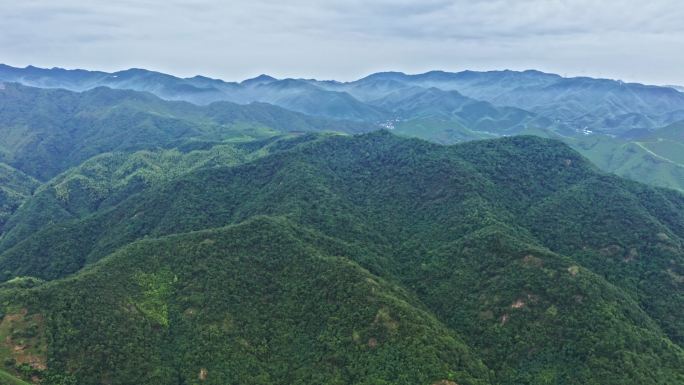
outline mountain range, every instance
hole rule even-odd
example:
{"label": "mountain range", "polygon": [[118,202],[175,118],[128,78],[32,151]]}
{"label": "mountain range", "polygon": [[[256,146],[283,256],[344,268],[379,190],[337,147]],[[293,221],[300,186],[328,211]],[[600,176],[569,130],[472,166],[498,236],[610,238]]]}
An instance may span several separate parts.
{"label": "mountain range", "polygon": [[565,384],[628,385],[684,383],[684,193],[684,129],[681,94],[673,89],[586,78],[567,78],[539,72],[380,73],[352,82],[274,78],[264,75],[235,84],[199,76],[185,79],[146,70],[103,72],[1,66],[0,87],[0,380],[11,384],[78,385],[322,384],[471,385]]}
{"label": "mountain range", "polygon": [[112,151],[176,146],[183,141],[242,141],[272,136],[279,133],[295,131],[316,131],[337,130],[351,133],[367,131],[374,128],[368,124],[313,117],[264,103],[253,103],[243,106],[228,102],[218,102],[205,106],[198,106],[190,103],[165,101],[151,94],[126,90],[117,90],[101,87],[82,92],[73,92],[60,89],[40,89],[12,83],[0,90],[0,123],[4,138],[0,146],[0,160],[44,182],[64,170],[100,153]]}
{"label": "mountain range", "polygon": [[678,148],[683,143],[653,136],[661,128],[684,121],[684,94],[671,87],[658,87],[606,79],[568,78],[537,71],[444,72],[434,71],[418,75],[409,75],[397,72],[377,73],[352,82],[322,81],[307,79],[277,79],[264,74],[241,82],[230,82],[199,76],[183,78],[141,69],[133,69],[111,73],[84,70],[44,69],[33,67],[17,68],[0,64],[0,81],[13,82],[40,88],[61,88],[79,92],[100,87],[148,92],[169,101],[185,101],[200,105],[224,101],[244,105],[252,103],[266,103],[311,116],[364,124],[372,129],[389,128],[402,135],[421,138],[446,144],[518,134],[531,134],[563,140],[589,158],[604,170],[639,181],[684,191],[684,163],[672,157],[672,148]]}
{"label": "mountain range", "polygon": [[[377,73],[352,82],[321,81],[300,79],[277,79],[264,75],[238,83],[203,77],[181,78],[142,69],[133,69],[111,73],[58,69],[42,69],[34,67],[19,68],[1,66],[0,79],[38,87],[62,88],[81,91],[103,86],[149,92],[169,100],[184,100],[199,104],[206,104],[217,101],[229,101],[237,103],[265,102],[304,113],[345,119],[374,120],[396,116],[391,105],[382,103],[382,99],[397,92],[404,93],[416,86],[425,90],[432,88],[448,91],[456,91],[467,97],[496,105],[524,109],[579,130],[589,129],[613,133],[629,128],[654,128],[684,119],[684,95],[668,87],[661,87],[604,79],[582,78],[568,78],[536,71],[501,71],[479,72],[467,71],[456,73],[436,71],[418,75],[408,75],[397,72]],[[445,103],[450,103],[452,95],[444,94]],[[373,107],[386,107],[379,110]]]}

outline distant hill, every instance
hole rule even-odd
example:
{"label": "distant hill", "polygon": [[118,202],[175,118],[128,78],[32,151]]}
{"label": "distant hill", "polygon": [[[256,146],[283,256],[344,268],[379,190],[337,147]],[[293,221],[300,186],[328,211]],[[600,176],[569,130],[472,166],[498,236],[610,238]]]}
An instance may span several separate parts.
{"label": "distant hill", "polygon": [[676,122],[667,126],[642,135],[640,138],[645,139],[663,139],[675,142],[684,143],[684,120]]}
{"label": "distant hill", "polygon": [[278,80],[267,75],[237,83],[202,77],[182,78],[143,69],[133,69],[112,73],[79,70],[43,69],[33,67],[17,68],[1,65],[0,80],[17,82],[38,87],[63,88],[80,91],[102,86],[151,92],[167,100],[186,100],[200,105],[222,100],[243,104],[259,101],[269,103],[307,114],[342,119],[361,120],[375,123],[397,118],[391,109],[380,109],[372,102],[415,87],[439,89],[445,91],[457,91],[468,98],[488,102],[499,107],[513,107],[531,112],[546,118],[552,123],[578,131],[590,130],[619,135],[631,129],[653,129],[684,119],[684,95],[670,87],[651,86],[614,80],[581,77],[569,78],[537,71],[494,71],[484,72],[466,71],[455,73],[436,71],[415,75],[393,72],[377,73],[352,82],[346,82],[291,79]]}
{"label": "distant hill", "polygon": [[[588,157],[604,170],[642,182],[681,190],[683,185],[680,156],[676,156],[684,142],[638,140],[661,128],[684,120],[684,94],[674,91],[672,87],[656,87],[604,79],[580,78],[567,78],[537,71],[494,71],[484,72],[466,71],[455,73],[436,71],[415,75],[392,72],[377,73],[353,82],[321,81],[310,79],[277,79],[264,74],[238,83],[198,76],[182,78],[143,69],[133,69],[111,73],[84,70],[44,69],[34,67],[16,68],[0,65],[0,80],[19,82],[37,87],[60,88],[82,91],[102,86],[149,92],[168,100],[182,100],[202,105],[218,101],[228,101],[243,105],[257,101],[271,104],[312,116],[321,116],[345,121],[339,125],[319,122],[313,125],[342,132],[357,132],[385,128],[402,135],[421,138],[445,144],[519,134],[530,134],[556,138],[565,141]],[[288,122],[286,130],[312,131],[311,124],[290,124],[303,118],[284,118]],[[271,130],[251,127],[253,131],[242,138],[261,137]],[[284,120],[267,118],[265,126],[270,127]],[[348,122],[354,120],[359,128]]]}
{"label": "distant hill", "polygon": [[595,135],[566,141],[597,165],[603,169],[631,179],[657,186],[672,188],[684,192],[684,160],[682,156],[684,148],[684,142],[679,142],[662,139],[634,140],[623,140],[601,135]]}
{"label": "distant hill", "polygon": [[180,143],[192,140],[215,141],[241,141],[267,137],[294,131],[314,131],[363,132],[373,128],[369,125],[336,120],[334,121],[313,117],[263,103],[241,105],[225,102],[213,103],[207,106],[199,106],[184,102],[166,101],[148,93],[100,87],[80,93],[57,89],[42,89],[6,83],[0,91],[0,161],[5,163],[37,179],[44,181],[67,169],[103,152],[177,147]]}
{"label": "distant hill", "polygon": [[[611,161],[619,168],[617,173],[642,181],[678,189],[684,192],[684,121],[680,121],[658,129],[645,131],[641,130],[630,132],[628,138],[622,141],[610,137],[603,140],[615,143],[623,142],[619,146],[627,151],[621,151],[627,156],[611,155]],[[624,162],[619,163],[622,157]],[[587,142],[592,140],[587,138]]]}
{"label": "distant hill", "polygon": [[115,89],[123,89],[148,92],[167,100],[179,100],[204,105],[219,101],[225,101],[243,104],[258,102],[274,104],[295,111],[317,116],[324,116],[345,119],[371,121],[384,120],[382,112],[362,103],[342,92],[330,91],[311,85],[306,82],[292,79],[280,80],[263,77],[239,83],[231,83],[199,76],[185,79],[157,72],[140,69],[131,69],[113,73],[93,72],[80,70],[46,69],[27,67],[23,69],[0,65],[0,81],[17,82],[30,86],[48,88],[62,88],[75,91],[82,91],[104,86]]}
{"label": "distant hill", "polygon": [[436,71],[415,75],[408,75],[397,72],[378,73],[350,83],[320,82],[314,83],[326,88],[348,92],[361,100],[376,99],[378,89],[395,90],[413,86],[428,88],[436,88],[447,91],[455,90],[468,97],[489,102],[495,105],[521,108],[538,114],[579,131],[586,129],[615,133],[634,128],[654,128],[670,123],[677,118],[684,118],[684,95],[668,87],[649,86],[606,79],[580,78],[564,78],[557,75],[533,71],[507,71],[482,72],[468,71],[453,73]]}
{"label": "distant hill", "polygon": [[[34,232],[48,227],[55,223],[84,218],[92,214],[115,206],[131,196],[169,181],[182,175],[195,170],[240,164],[276,152],[285,150],[292,146],[316,138],[315,136],[303,135],[296,138],[277,137],[251,142],[233,143],[191,142],[178,148],[145,150],[130,153],[118,152],[100,154],[42,184],[35,192],[28,190],[23,192],[20,203],[33,194],[26,204],[19,208],[18,204],[11,210],[7,210],[5,219],[12,217],[3,229],[0,239],[0,249],[7,249]],[[4,185],[17,185],[6,181]],[[29,186],[35,190],[36,183]]]}
{"label": "distant hill", "polygon": [[[309,136],[272,142],[268,155],[174,173],[162,166],[159,181],[75,218],[35,229],[0,254],[0,271],[3,275],[0,297],[17,330],[36,349],[35,362],[47,362],[51,372],[37,374],[84,384],[141,382],[146,383],[204,382],[214,384],[274,383],[435,384],[669,384],[684,381],[684,313],[684,195],[671,190],[653,188],[600,172],[582,156],[558,141],[526,136],[442,146],[381,131],[359,136]],[[76,175],[101,166],[84,167],[55,180],[44,192],[66,183],[70,191],[78,191]],[[121,192],[120,178],[105,176],[96,180]]]}

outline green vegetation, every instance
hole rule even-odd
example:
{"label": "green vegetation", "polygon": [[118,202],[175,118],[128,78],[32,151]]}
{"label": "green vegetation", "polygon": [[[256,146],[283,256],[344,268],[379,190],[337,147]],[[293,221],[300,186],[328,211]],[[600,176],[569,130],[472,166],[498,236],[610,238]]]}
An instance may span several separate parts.
{"label": "green vegetation", "polygon": [[4,228],[4,234],[0,240],[0,250],[7,249],[26,236],[52,224],[85,217],[97,211],[112,207],[128,197],[194,170],[239,164],[284,149],[293,144],[315,139],[307,135],[290,136],[286,142],[280,137],[246,143],[192,143],[179,149],[161,150],[145,150],[132,153],[105,153],[92,158],[82,164],[59,175],[41,186],[27,203],[17,211]]}
{"label": "green vegetation", "polygon": [[684,142],[679,143],[668,141],[651,141],[645,142],[613,138],[606,136],[596,135],[584,138],[566,139],[566,142],[572,146],[602,169],[630,179],[649,184],[684,191],[684,162],[680,157],[679,148],[684,149]]}
{"label": "green vegetation", "polygon": [[[489,139],[497,137],[497,135],[474,131],[469,129],[460,123],[451,120],[429,119],[414,119],[407,121],[396,122],[393,132],[399,135],[410,137],[420,137],[441,144],[451,144],[466,141],[482,139]],[[420,136],[415,134],[420,132]]]}
{"label": "green vegetation", "polygon": [[[542,129],[539,124],[534,123],[519,128],[518,134],[525,134],[556,139],[565,142],[579,152],[602,170],[630,179],[655,186],[664,187],[684,191],[684,161],[681,156],[684,152],[684,141],[679,142],[662,138],[625,139],[599,134],[572,136],[565,136],[546,128]],[[398,123],[395,132],[401,136],[416,137],[443,144],[452,144],[470,140],[498,137],[498,134],[470,130],[456,122],[415,119]]]}
{"label": "green vegetation", "polygon": [[[55,217],[55,225],[32,224],[30,211],[19,211],[11,226],[25,229],[0,256],[0,271],[6,281],[0,291],[5,314],[22,314],[23,320],[46,320],[34,333],[36,350],[45,348],[46,370],[35,369],[47,385],[70,381],[80,384],[276,384],[430,384],[454,382],[458,384],[672,384],[684,382],[684,290],[684,196],[674,191],[649,187],[600,172],[582,156],[558,141],[525,136],[444,146],[379,132],[355,137],[314,135],[180,152],[169,151],[103,155],[56,178],[23,206],[28,208],[40,199],[45,213],[66,208],[75,214],[67,218]],[[151,171],[142,188],[129,189],[134,174]],[[111,201],[76,191],[96,191],[100,184]],[[57,186],[64,186],[68,200],[60,200]]]}
{"label": "green vegetation", "polygon": [[51,314],[52,339],[49,367],[55,370],[69,368],[80,384],[99,383],[106,379],[114,384],[167,384],[176,382],[217,384],[322,383],[404,384],[427,383],[456,376],[462,384],[488,384],[489,371],[469,350],[463,342],[431,315],[420,309],[407,293],[366,271],[346,258],[333,256],[319,245],[330,243],[319,235],[301,230],[284,220],[259,218],[237,226],[136,243],[112,255],[73,279],[51,283],[32,292],[33,306]]}
{"label": "green vegetation", "polygon": [[[416,385],[655,385],[684,383],[684,194],[683,131],[684,95],[669,89],[585,78],[567,79],[534,71],[411,75],[387,72],[349,83],[259,77],[238,84],[200,77],[187,79],[136,69],[110,74],[0,66],[0,78],[42,86],[63,86],[79,92],[3,84],[0,97],[0,383],[58,385],[304,384]],[[341,135],[373,130],[380,124],[405,137],[422,137],[434,143],[404,138],[382,131],[356,136]],[[262,103],[239,105],[228,102],[267,102],[309,114],[348,120],[316,118]],[[605,173],[599,169],[657,186],[651,187]]]}
{"label": "green vegetation", "polygon": [[12,385],[30,385],[29,383],[18,378],[2,370],[0,370],[0,380],[3,384]]}
{"label": "green vegetation", "polygon": [[223,141],[242,142],[294,131],[328,131],[359,132],[369,128],[364,124],[315,118],[266,104],[252,104],[245,106],[222,102],[201,107],[184,102],[166,101],[147,93],[110,89],[102,87],[81,93],[60,90],[31,88],[15,84],[7,84],[0,91],[0,160],[38,180],[45,181],[63,171],[99,154],[115,151],[130,152],[146,149],[173,148],[195,141]]}
{"label": "green vegetation", "polygon": [[[474,109],[498,110],[506,114],[517,109],[513,115],[538,115],[554,125],[565,126],[576,132],[588,129],[598,132],[618,135],[636,129],[656,129],[684,118],[684,94],[670,87],[650,86],[607,79],[596,79],[585,77],[565,78],[558,75],[531,70],[521,72],[508,70],[483,72],[467,71],[455,73],[436,71],[413,75],[396,72],[377,73],[352,82],[323,81],[296,79],[277,79],[264,75],[237,84],[204,77],[182,78],[142,69],[131,69],[110,74],[96,71],[54,69],[43,69],[34,67],[18,68],[0,65],[0,81],[19,82],[30,86],[60,88],[82,91],[104,86],[112,88],[150,92],[168,100],[183,100],[202,105],[217,101],[244,103],[259,102],[272,104],[311,115],[370,122],[377,122],[398,117],[395,112],[417,112],[411,117],[416,118],[427,112],[443,111],[446,105],[454,113],[453,107],[467,99],[477,102]],[[442,97],[435,104],[434,91],[459,94]],[[510,122],[503,118],[498,128],[510,128]],[[479,111],[477,116],[484,117],[490,113]]]}
{"label": "green vegetation", "polygon": [[[44,318],[39,314],[29,315],[27,309],[9,306],[0,323],[0,359],[7,370],[12,372],[18,377],[31,378],[40,375],[46,368],[46,347]],[[0,378],[6,377],[10,379],[14,376],[4,371],[0,374]],[[13,383],[25,383],[16,378]]]}
{"label": "green vegetation", "polygon": [[[435,71],[419,75],[380,73],[349,83],[294,79],[278,79],[262,76],[239,83],[229,83],[200,76],[186,79],[140,69],[110,73],[28,67],[23,69],[0,65],[0,80],[13,81],[36,87],[57,87],[86,92],[77,94],[61,90],[38,90],[9,84],[0,95],[0,160],[42,181],[103,152],[171,148],[186,140],[246,141],[292,131],[330,131],[357,133],[384,127],[396,129],[397,134],[448,144],[464,141],[530,133],[562,139],[604,170],[640,182],[684,191],[682,120],[684,116],[684,94],[671,88],[629,84],[608,79],[567,78],[535,71],[503,71],[450,73]],[[0,190],[0,210],[11,213],[22,199]],[[315,118],[279,108],[274,105],[296,111],[329,119]],[[199,107],[169,100],[195,102]],[[161,100],[143,92],[148,92],[169,101]],[[239,106],[228,102],[253,104]],[[64,127],[78,127],[74,132]]]}
{"label": "green vegetation", "polygon": [[0,232],[3,231],[5,223],[28,196],[30,196],[39,184],[36,180],[5,164],[0,163]]}

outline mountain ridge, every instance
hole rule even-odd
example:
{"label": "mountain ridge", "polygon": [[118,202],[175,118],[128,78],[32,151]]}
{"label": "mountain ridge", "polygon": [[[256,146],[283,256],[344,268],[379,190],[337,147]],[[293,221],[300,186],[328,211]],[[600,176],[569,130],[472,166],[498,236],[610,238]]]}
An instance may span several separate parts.
{"label": "mountain ridge", "polygon": [[[53,336],[44,359],[50,368],[83,384],[101,383],[103,376],[119,385],[137,378],[147,383],[172,383],[176,378],[218,384],[293,382],[298,383],[433,384],[448,380],[459,384],[641,384],[678,383],[683,377],[681,277],[684,260],[684,196],[674,191],[649,187],[604,173],[563,142],[531,136],[511,137],[446,146],[378,131],[357,136],[312,136],[272,142],[284,149],[245,162],[194,169],[142,190],[82,218],[48,225],[0,253],[0,271],[8,272],[0,298],[28,309],[24,317],[45,318],[44,332]],[[26,276],[49,280],[32,284]]]}
{"label": "mountain ridge", "polygon": [[227,102],[216,102],[206,106],[199,106],[185,102],[164,100],[150,93],[101,87],[79,93],[58,89],[43,89],[8,83],[0,93],[0,129],[6,137],[0,145],[0,160],[34,177],[44,180],[99,153],[117,150],[135,150],[168,146],[183,140],[197,139],[218,141],[268,137],[292,131],[335,130],[345,132],[364,131],[371,128],[364,124],[313,117],[263,103],[253,103],[245,106]]}
{"label": "mountain ridge", "polygon": [[[684,111],[684,95],[670,87],[652,86],[639,83],[626,83],[618,80],[583,77],[564,77],[535,70],[517,71],[508,70],[479,72],[473,71],[452,72],[432,71],[420,74],[410,75],[399,72],[387,72],[372,74],[358,80],[346,82],[307,80],[290,78],[280,80],[264,75],[238,83],[213,79],[196,82],[197,77],[181,78],[157,72],[140,69],[131,69],[108,74],[101,72],[90,72],[82,70],[44,69],[29,67],[22,69],[2,65],[0,69],[0,79],[21,81],[29,85],[40,86],[42,79],[50,79],[50,71],[59,71],[52,81],[57,82],[51,86],[58,86],[60,77],[71,79],[62,83],[61,87],[79,90],[90,88],[97,84],[118,88],[132,87],[144,91],[150,91],[164,98],[187,100],[202,104],[212,101],[225,100],[241,103],[256,101],[274,102],[281,99],[282,106],[298,111],[332,117],[337,116],[335,112],[322,112],[300,100],[290,98],[286,95],[274,96],[267,93],[251,94],[240,89],[241,86],[261,85],[278,84],[282,87],[287,87],[283,82],[293,85],[303,83],[315,85],[316,98],[323,99],[340,97],[325,92],[338,92],[347,93],[361,101],[367,101],[359,87],[377,80],[391,81],[428,88],[437,87],[447,91],[456,90],[467,96],[502,106],[516,107],[549,114],[550,119],[563,119],[581,129],[586,120],[582,114],[594,113],[591,119],[596,121],[600,119],[597,112],[593,111],[598,97],[609,97],[613,89],[624,89],[633,94],[655,96],[660,100],[657,105],[644,105],[642,99],[627,99],[623,102],[634,106],[628,111],[645,114],[662,125],[673,123],[653,113]],[[548,107],[535,105],[535,101],[548,99],[555,87],[578,93],[586,101],[577,112],[567,116],[550,113]],[[619,116],[625,113],[624,108],[603,104],[603,108],[608,108],[611,115]],[[348,118],[377,120],[380,116],[370,113],[346,116]],[[114,80],[120,76],[136,79],[137,85]],[[565,98],[559,101],[566,105],[577,100]],[[75,84],[87,77],[87,82],[80,86]],[[149,78],[156,79],[156,83],[149,83]],[[524,92],[528,92],[528,96],[522,96]]]}

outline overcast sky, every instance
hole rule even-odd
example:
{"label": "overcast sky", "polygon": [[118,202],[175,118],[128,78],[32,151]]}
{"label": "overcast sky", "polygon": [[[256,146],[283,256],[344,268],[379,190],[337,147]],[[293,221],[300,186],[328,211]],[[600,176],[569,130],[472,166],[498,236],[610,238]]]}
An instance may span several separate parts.
{"label": "overcast sky", "polygon": [[448,70],[535,69],[571,76],[582,75],[613,78],[657,84],[684,84],[684,0],[393,0],[202,0],[190,1],[168,0],[0,0],[0,61],[10,65],[96,69],[112,71],[136,66],[184,76],[199,74],[237,81],[263,72],[279,77],[308,77],[349,80],[374,72],[392,70],[415,73],[436,69]]}

